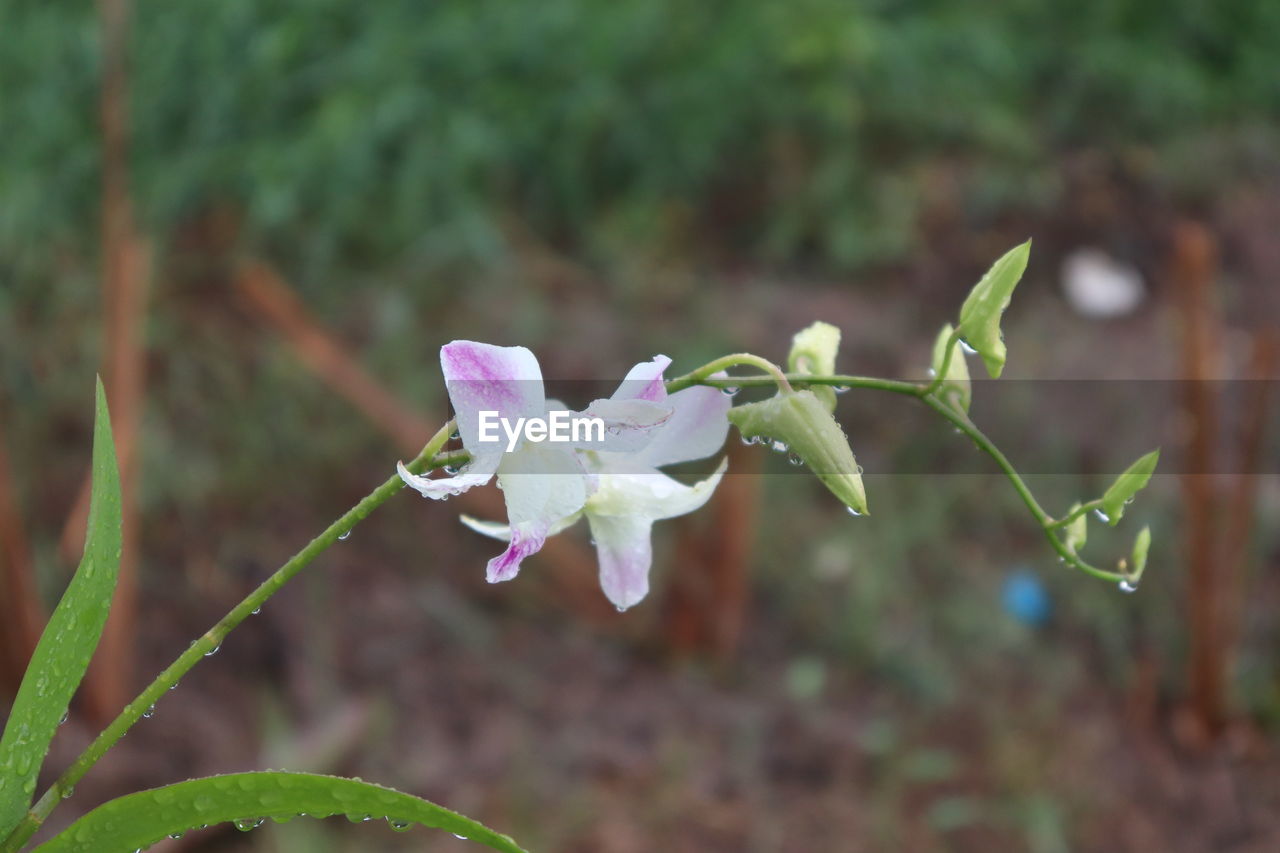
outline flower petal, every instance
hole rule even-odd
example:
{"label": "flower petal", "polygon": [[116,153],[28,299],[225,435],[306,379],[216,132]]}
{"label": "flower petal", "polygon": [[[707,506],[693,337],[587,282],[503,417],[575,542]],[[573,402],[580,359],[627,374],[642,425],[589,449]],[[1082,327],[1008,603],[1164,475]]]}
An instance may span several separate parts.
{"label": "flower petal", "polygon": [[406,484],[420,492],[425,497],[440,500],[459,494],[477,486],[483,485],[491,479],[498,468],[502,458],[501,451],[478,454],[456,476],[433,479],[427,476],[416,475],[410,472],[401,462],[397,462],[397,471]]}
{"label": "flower petal", "polygon": [[655,468],[710,457],[722,448],[729,429],[727,414],[732,405],[732,398],[715,387],[695,386],[677,392],[666,398],[666,404],[673,409],[671,417],[657,432],[650,443],[637,454],[638,462]]}
{"label": "flower petal", "polygon": [[545,394],[540,368],[533,353],[524,347],[503,347],[470,341],[455,340],[441,348],[441,365],[463,445],[472,454],[488,449],[505,447],[506,440],[499,429],[498,441],[481,442],[479,438],[479,411],[491,411],[513,424],[520,418],[543,416]]}
{"label": "flower petal", "polygon": [[593,434],[598,431],[588,431],[589,440],[575,442],[570,446],[586,450],[633,453],[647,446],[659,432],[661,427],[672,417],[672,408],[666,404],[637,399],[600,399],[594,401],[580,413],[574,413],[572,417],[598,418],[603,422],[604,430],[603,441]]}
{"label": "flower petal", "polygon": [[510,523],[514,526],[532,523],[548,530],[558,521],[581,510],[587,497],[586,475],[575,453],[566,447],[553,447],[526,444],[515,451],[504,455],[498,471],[498,484],[503,490]]}
{"label": "flower petal", "polygon": [[487,575],[489,582],[505,581],[515,577],[523,559],[541,549],[547,535],[560,521],[581,511],[587,497],[587,477],[572,449],[527,444],[502,456],[498,472],[498,483],[504,494],[510,525],[510,545],[503,554],[489,561]]}
{"label": "flower petal", "polygon": [[712,475],[692,486],[688,486],[658,471],[618,473],[601,473],[598,478],[598,489],[587,502],[586,509],[589,518],[599,515],[616,516],[634,516],[655,520],[675,517],[697,510],[708,500],[727,468],[727,458],[722,460]]}
{"label": "flower petal", "polygon": [[667,397],[664,382],[664,371],[671,364],[671,359],[664,355],[657,355],[653,360],[635,365],[629,372],[612,396],[614,400],[638,399],[659,403]]}
{"label": "flower petal", "polygon": [[531,525],[518,525],[512,529],[512,536],[506,551],[488,561],[486,575],[488,583],[496,583],[513,579],[518,573],[520,565],[525,558],[541,550],[545,540],[545,533]]}
{"label": "flower petal", "polygon": [[624,610],[643,600],[649,589],[649,573],[652,561],[651,522],[648,518],[633,515],[619,516],[598,516],[589,514],[588,519],[598,554],[601,587],[609,600],[620,610]]}
{"label": "flower petal", "polygon": [[[511,526],[500,522],[479,519],[465,514],[460,516],[460,520],[465,526],[482,535],[503,541],[511,541]],[[552,525],[547,531],[546,535],[551,536],[557,534],[574,525],[581,517],[583,513],[579,512],[564,518]]]}

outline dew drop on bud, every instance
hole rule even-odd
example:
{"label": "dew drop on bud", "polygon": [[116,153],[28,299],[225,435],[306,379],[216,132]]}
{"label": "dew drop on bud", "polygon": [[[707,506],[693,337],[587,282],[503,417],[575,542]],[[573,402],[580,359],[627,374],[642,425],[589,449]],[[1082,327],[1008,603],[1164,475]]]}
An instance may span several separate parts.
{"label": "dew drop on bud", "polygon": [[803,460],[798,454],[794,452],[790,452],[788,455],[788,462],[793,465],[798,466],[803,465]]}
{"label": "dew drop on bud", "polygon": [[782,453],[788,452],[789,448],[786,442],[779,439],[774,439],[770,444],[771,449],[775,452]]}
{"label": "dew drop on bud", "polygon": [[760,440],[758,437],[753,436],[749,436],[743,435],[741,438],[741,443],[747,446],[752,446],[758,444]]}
{"label": "dew drop on bud", "polygon": [[863,514],[852,507],[846,507],[848,514],[854,517],[859,517]]}

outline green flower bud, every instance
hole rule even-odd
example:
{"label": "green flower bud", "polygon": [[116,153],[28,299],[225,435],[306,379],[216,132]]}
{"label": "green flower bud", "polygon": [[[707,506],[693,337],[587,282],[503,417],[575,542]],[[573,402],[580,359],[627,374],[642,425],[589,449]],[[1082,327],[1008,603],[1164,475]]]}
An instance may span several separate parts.
{"label": "green flower bud", "polygon": [[1146,567],[1151,538],[1149,527],[1144,526],[1135,539],[1131,554],[1131,565],[1129,569],[1129,573],[1132,583],[1136,584],[1141,577]]}
{"label": "green flower bud", "polygon": [[794,454],[843,502],[855,513],[866,514],[868,510],[860,469],[849,446],[847,438],[822,401],[810,390],[779,392],[775,397],[759,402],[737,406],[729,411],[728,417],[744,438],[763,439],[782,443]]}
{"label": "green flower bud", "polygon": [[[955,401],[964,412],[969,412],[972,396],[970,376],[963,349],[956,343],[952,345],[953,352],[942,383],[939,387],[939,394],[946,402]],[[942,369],[942,365],[946,357],[946,348],[953,332],[951,325],[947,324],[942,329],[935,343],[932,359],[932,367],[936,377]]]}
{"label": "green flower bud", "polygon": [[[788,372],[813,375],[830,375],[835,373],[835,360],[841,337],[840,329],[830,324],[818,321],[795,335],[788,359]],[[811,389],[829,412],[833,412],[836,405],[836,395],[834,389],[824,386],[816,386]]]}
{"label": "green flower bud", "polygon": [[[1083,514],[1065,526],[1064,545],[1074,553],[1078,554],[1087,542],[1087,528],[1088,520],[1087,515]],[[1071,507],[1070,512],[1075,512],[1082,505],[1078,502]]]}

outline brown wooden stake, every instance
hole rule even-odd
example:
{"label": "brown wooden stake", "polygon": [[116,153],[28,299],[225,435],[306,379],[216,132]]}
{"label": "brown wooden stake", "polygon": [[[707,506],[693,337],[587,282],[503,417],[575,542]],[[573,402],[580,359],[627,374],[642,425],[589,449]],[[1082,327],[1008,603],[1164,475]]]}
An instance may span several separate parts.
{"label": "brown wooden stake", "polygon": [[1188,608],[1190,625],[1189,686],[1192,711],[1205,736],[1217,736],[1225,722],[1225,657],[1223,649],[1221,571],[1215,539],[1216,509],[1214,463],[1217,434],[1215,415],[1217,404],[1212,382],[1218,375],[1221,326],[1213,291],[1216,248],[1212,234],[1196,223],[1182,223],[1175,229],[1173,258],[1183,345],[1184,406],[1190,430],[1187,445],[1186,471],[1182,477],[1189,575]]}
{"label": "brown wooden stake", "polygon": [[711,655],[720,663],[730,661],[739,647],[748,605],[750,560],[755,540],[755,523],[760,503],[762,453],[732,440],[728,446],[729,470],[708,504],[711,530],[691,519],[682,521],[664,606],[664,637],[668,649],[678,656]]}
{"label": "brown wooden stake", "polygon": [[44,620],[44,611],[35,582],[34,568],[8,460],[3,432],[3,419],[0,419],[0,570],[3,574],[3,601],[6,618],[0,621],[0,640],[5,644],[1,660],[4,688],[16,691],[39,636]]}
{"label": "brown wooden stake", "polygon": [[104,374],[121,477],[123,542],[119,578],[113,604],[97,654],[86,676],[86,698],[91,716],[100,722],[113,718],[131,694],[136,632],[138,518],[136,504],[136,452],[144,394],[145,372],[143,341],[150,253],[135,231],[129,187],[128,153],[129,141],[127,50],[130,8],[127,0],[98,0],[102,48],[102,80],[100,98],[100,116],[102,135],[102,242],[106,348]]}

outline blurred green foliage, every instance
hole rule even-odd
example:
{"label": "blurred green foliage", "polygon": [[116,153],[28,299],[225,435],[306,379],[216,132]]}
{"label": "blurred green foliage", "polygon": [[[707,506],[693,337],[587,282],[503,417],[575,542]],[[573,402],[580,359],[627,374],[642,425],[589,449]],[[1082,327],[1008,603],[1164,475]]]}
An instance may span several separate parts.
{"label": "blurred green foliage", "polygon": [[[805,0],[784,4],[757,0],[688,4],[650,0],[553,0],[531,5],[496,0],[362,4],[333,0],[177,4],[136,0],[132,57],[135,190],[148,232],[161,235],[200,212],[224,204],[244,218],[246,238],[308,280],[335,282],[342,271],[432,266],[500,254],[511,216],[584,255],[640,245],[723,246],[741,256],[844,267],[891,259],[911,250],[928,164],[941,160],[962,166],[963,198],[978,213],[1052,200],[1056,153],[1084,145],[1176,155],[1206,138],[1254,131],[1280,116],[1274,59],[1280,51],[1280,4],[1126,0],[1095,4],[1031,0],[979,6],[959,0]],[[96,78],[99,63],[94,5],[18,1],[0,11],[0,118],[6,131],[0,138],[0,271],[45,277],[93,244],[97,197]]]}

